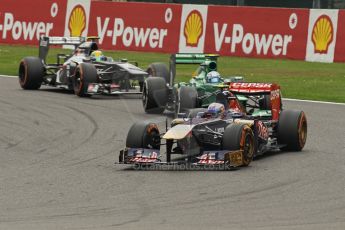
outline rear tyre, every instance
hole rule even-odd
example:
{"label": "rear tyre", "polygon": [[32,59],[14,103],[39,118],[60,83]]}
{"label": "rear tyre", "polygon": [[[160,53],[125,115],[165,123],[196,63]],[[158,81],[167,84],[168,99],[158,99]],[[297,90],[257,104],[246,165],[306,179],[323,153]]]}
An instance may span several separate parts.
{"label": "rear tyre", "polygon": [[270,95],[264,95],[264,97],[259,100],[259,106],[260,110],[271,110],[272,106],[271,105],[271,100]]}
{"label": "rear tyre", "polygon": [[306,143],[307,135],[307,120],[304,112],[297,110],[283,110],[280,114],[278,125],[278,143],[286,146],[282,148],[282,150],[301,151]]}
{"label": "rear tyre", "polygon": [[142,99],[143,105],[145,112],[150,113],[162,113],[165,109],[166,104],[168,99],[168,90],[166,86],[165,80],[159,77],[150,77],[146,79],[144,83],[142,95]]}
{"label": "rear tyre", "polygon": [[75,73],[73,77],[73,84],[74,92],[77,96],[82,97],[89,96],[87,92],[88,87],[89,83],[96,83],[97,81],[97,70],[93,64],[87,63],[82,63],[77,66]]}
{"label": "rear tyre", "polygon": [[143,148],[156,149],[160,149],[160,144],[161,142],[159,130],[156,124],[146,121],[141,121],[132,125],[128,133],[126,141],[126,147],[133,148]]}
{"label": "rear tyre", "polygon": [[20,86],[24,89],[29,90],[36,90],[40,88],[43,81],[43,78],[45,74],[44,66],[42,62],[39,58],[35,57],[25,57],[25,58],[21,60],[19,67],[19,74],[18,72]]}
{"label": "rear tyre", "polygon": [[178,98],[177,100],[178,104],[176,109],[177,109],[176,113],[187,112],[188,112],[189,109],[193,109],[197,107],[197,98],[198,94],[196,89],[192,87],[186,86],[181,86],[178,90]]}
{"label": "rear tyre", "polygon": [[170,84],[170,75],[169,71],[167,67],[164,63],[154,63],[150,64],[147,70],[147,74],[148,72],[149,76],[160,77],[164,79],[166,83]]}
{"label": "rear tyre", "polygon": [[231,150],[229,151],[242,150],[243,152],[243,166],[248,166],[252,160],[255,154],[255,144],[253,132],[249,126],[245,124],[233,123],[226,127],[223,136],[223,141],[222,145],[224,150]]}

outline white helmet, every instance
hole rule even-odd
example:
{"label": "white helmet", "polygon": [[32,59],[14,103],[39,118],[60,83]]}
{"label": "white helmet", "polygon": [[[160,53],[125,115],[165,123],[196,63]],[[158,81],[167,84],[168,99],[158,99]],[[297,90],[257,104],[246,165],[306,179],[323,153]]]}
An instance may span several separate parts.
{"label": "white helmet", "polygon": [[210,71],[206,76],[207,82],[212,83],[219,83],[221,81],[221,77],[219,73],[216,71]]}

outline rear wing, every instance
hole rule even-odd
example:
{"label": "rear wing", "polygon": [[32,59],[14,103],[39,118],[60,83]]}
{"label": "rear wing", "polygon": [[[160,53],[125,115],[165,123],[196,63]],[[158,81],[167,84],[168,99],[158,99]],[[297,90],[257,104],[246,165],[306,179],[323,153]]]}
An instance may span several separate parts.
{"label": "rear wing", "polygon": [[233,82],[229,84],[229,89],[232,93],[243,94],[269,94],[273,91],[277,89],[280,89],[280,86],[276,84],[272,83],[259,83],[237,82]]}
{"label": "rear wing", "polygon": [[84,37],[65,37],[51,36],[49,37],[45,36],[41,36],[39,40],[39,58],[45,62],[49,49],[50,46],[53,45],[65,45],[74,46],[74,49],[86,41],[86,38]]}
{"label": "rear wing", "polygon": [[174,81],[176,74],[176,64],[200,64],[208,62],[213,63],[213,67],[215,71],[216,69],[216,63],[219,56],[218,54],[195,54],[181,53],[171,54],[169,65],[170,79],[170,86],[174,85]]}
{"label": "rear wing", "polygon": [[234,94],[249,95],[270,95],[271,109],[272,116],[272,120],[278,121],[281,108],[281,97],[280,86],[274,83],[257,83],[237,82],[233,82],[229,84],[229,91]]}
{"label": "rear wing", "polygon": [[200,64],[206,61],[206,60],[217,61],[217,58],[220,56],[216,54],[194,54],[180,53],[176,53],[178,54],[173,54],[175,57],[175,64]]}

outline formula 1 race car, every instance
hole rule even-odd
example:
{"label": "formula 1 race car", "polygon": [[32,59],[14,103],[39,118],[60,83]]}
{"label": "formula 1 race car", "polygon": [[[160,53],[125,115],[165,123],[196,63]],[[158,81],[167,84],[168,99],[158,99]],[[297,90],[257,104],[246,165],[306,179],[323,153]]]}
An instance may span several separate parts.
{"label": "formula 1 race car", "polygon": [[[280,88],[277,84],[254,83],[230,83],[227,88],[219,91],[216,96],[216,102],[209,105],[208,109],[198,108],[189,110],[188,115],[184,114],[182,118],[173,119],[171,126],[165,133],[160,133],[157,123],[142,121],[133,124],[128,133],[126,141],[126,148],[120,152],[119,161],[124,164],[147,165],[176,165],[180,164],[198,166],[220,165],[224,168],[242,166],[248,166],[254,157],[269,151],[285,150],[296,151],[301,151],[306,143],[307,133],[307,120],[304,112],[297,110],[282,110]],[[249,99],[245,106],[237,99],[238,95],[243,95]],[[162,152],[166,154],[166,160],[162,159]],[[172,154],[180,155],[173,159]],[[165,151],[160,148],[164,145],[166,146]]]}
{"label": "formula 1 race car", "polygon": [[[99,49],[96,41],[99,37],[41,37],[39,43],[39,57],[26,57],[21,60],[19,67],[19,83],[23,89],[39,89],[42,84],[66,89],[73,90],[76,95],[81,96],[87,96],[95,94],[106,94],[141,93],[144,80],[149,74],[126,60],[115,61],[110,57],[105,57]],[[68,55],[64,54],[57,54],[57,62],[53,64],[47,64],[46,61],[50,45],[56,45],[73,46],[74,52]],[[137,88],[140,90],[133,90]]]}
{"label": "formula 1 race car", "polygon": [[[169,70],[164,63],[152,63],[147,70],[150,77],[145,80],[143,92],[143,104],[144,110],[148,113],[162,113],[165,109],[176,114],[184,111],[187,109],[202,107],[206,108],[211,103],[215,101],[215,96],[214,92],[218,90],[218,85],[231,82],[238,82],[243,81],[243,77],[237,76],[222,78],[217,71],[217,59],[220,55],[212,54],[172,54],[170,58]],[[176,67],[177,64],[197,64],[199,65],[193,76],[189,82],[183,82],[175,83]]]}

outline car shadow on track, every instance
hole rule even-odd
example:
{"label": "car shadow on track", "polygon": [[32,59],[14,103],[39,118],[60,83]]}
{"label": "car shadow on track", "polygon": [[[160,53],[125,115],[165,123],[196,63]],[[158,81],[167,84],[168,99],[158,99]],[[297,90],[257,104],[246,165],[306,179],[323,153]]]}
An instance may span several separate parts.
{"label": "car shadow on track", "polygon": [[57,88],[43,88],[39,89],[39,91],[44,92],[54,93],[67,94],[74,94],[74,92],[70,90]]}
{"label": "car shadow on track", "polygon": [[[137,100],[140,99],[141,101],[141,94],[123,94],[121,95],[93,95],[88,97],[84,97],[84,98],[92,100],[115,100],[124,99],[128,100],[129,99],[133,99]],[[70,90],[58,88],[41,88],[39,91],[43,92],[54,93],[64,94],[69,95],[74,94],[74,92]],[[77,97],[76,95],[75,97]]]}
{"label": "car shadow on track", "polygon": [[[281,155],[290,154],[294,154],[299,153],[301,152],[293,152],[282,150],[279,150],[275,151],[270,151],[265,153],[261,155],[256,156],[254,159],[254,161],[259,161],[267,159],[265,158],[270,158]],[[301,151],[304,152],[306,151]]]}

